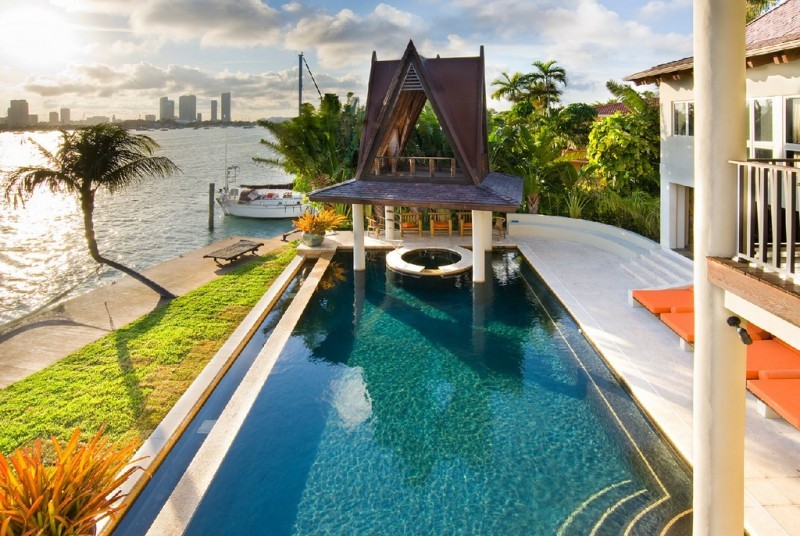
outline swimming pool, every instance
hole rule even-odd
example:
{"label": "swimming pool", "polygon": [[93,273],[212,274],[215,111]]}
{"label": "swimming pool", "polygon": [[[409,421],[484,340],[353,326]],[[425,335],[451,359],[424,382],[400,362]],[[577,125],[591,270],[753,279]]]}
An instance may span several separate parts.
{"label": "swimming pool", "polygon": [[630,534],[688,533],[691,483],[688,471],[638,409],[547,288],[515,252],[497,252],[492,258],[492,282],[473,288],[467,274],[449,280],[407,279],[386,270],[382,254],[370,252],[365,275],[352,275],[352,255],[337,254],[336,265],[314,294],[187,528],[186,534],[208,534],[211,526],[229,534],[592,534]]}

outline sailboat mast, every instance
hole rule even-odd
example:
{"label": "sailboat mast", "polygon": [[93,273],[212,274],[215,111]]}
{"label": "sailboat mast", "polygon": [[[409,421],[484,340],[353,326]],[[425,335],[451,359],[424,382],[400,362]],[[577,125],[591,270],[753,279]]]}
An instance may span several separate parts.
{"label": "sailboat mast", "polygon": [[301,52],[299,53],[298,68],[299,83],[298,90],[298,116],[301,115],[302,103],[303,75],[302,77],[303,65],[303,53]]}

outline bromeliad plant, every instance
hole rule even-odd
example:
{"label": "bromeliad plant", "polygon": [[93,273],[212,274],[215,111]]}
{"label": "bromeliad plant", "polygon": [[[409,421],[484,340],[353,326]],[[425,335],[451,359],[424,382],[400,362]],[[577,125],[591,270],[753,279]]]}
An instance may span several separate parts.
{"label": "bromeliad plant", "polygon": [[347,218],[331,209],[323,209],[316,212],[306,212],[301,216],[292,222],[295,228],[304,233],[319,235],[324,235],[326,231],[331,230],[343,225],[347,222]]}
{"label": "bromeliad plant", "polygon": [[129,465],[136,446],[132,444],[118,448],[108,442],[101,429],[85,443],[80,442],[81,431],[77,428],[68,442],[63,447],[55,437],[51,438],[55,453],[55,463],[51,465],[43,457],[41,440],[37,440],[33,448],[19,448],[8,456],[0,454],[0,536],[33,535],[54,535],[73,536],[94,534],[96,522],[114,514],[120,508],[117,504],[123,495],[118,487],[140,467]]}

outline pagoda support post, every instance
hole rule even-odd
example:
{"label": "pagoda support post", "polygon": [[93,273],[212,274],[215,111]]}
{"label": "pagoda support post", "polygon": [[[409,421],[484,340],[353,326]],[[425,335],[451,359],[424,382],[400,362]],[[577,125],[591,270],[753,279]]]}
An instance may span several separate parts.
{"label": "pagoda support post", "polygon": [[384,210],[385,220],[385,237],[387,241],[395,240],[394,215],[394,206],[385,206]]}
{"label": "pagoda support post", "polygon": [[361,204],[352,204],[353,231],[353,268],[356,272],[365,270],[365,242],[364,219],[364,206]]}
{"label": "pagoda support post", "polygon": [[485,225],[483,225],[485,211],[472,210],[472,244],[473,266],[473,284],[484,283],[486,278],[485,256]]}

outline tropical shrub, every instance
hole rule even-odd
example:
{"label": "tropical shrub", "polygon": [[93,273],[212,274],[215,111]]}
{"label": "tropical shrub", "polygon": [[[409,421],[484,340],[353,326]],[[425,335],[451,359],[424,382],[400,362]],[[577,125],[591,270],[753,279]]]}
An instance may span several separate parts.
{"label": "tropical shrub", "polygon": [[139,468],[129,465],[136,446],[131,444],[118,448],[108,442],[101,429],[85,443],[80,442],[81,432],[78,428],[63,447],[55,437],[51,438],[56,460],[52,465],[44,459],[41,440],[37,440],[32,448],[18,448],[7,457],[0,453],[0,536],[31,535],[93,535],[96,522],[114,514],[120,507],[116,504],[123,496],[119,489],[120,485]]}
{"label": "tropical shrub", "polygon": [[331,230],[343,225],[347,222],[347,218],[332,209],[323,209],[316,212],[306,212],[301,216],[292,222],[295,228],[302,232],[312,234],[324,234],[326,231]]}
{"label": "tropical shrub", "polygon": [[327,94],[322,98],[318,111],[309,103],[304,103],[299,116],[282,122],[261,120],[257,123],[270,132],[275,140],[262,139],[261,143],[270,149],[274,156],[254,157],[255,161],[283,171],[295,177],[295,190],[307,192],[353,178],[357,166],[360,135],[365,109],[359,105],[359,99],[349,94],[344,106],[335,94]]}

